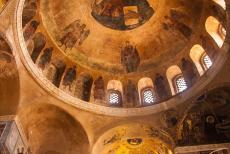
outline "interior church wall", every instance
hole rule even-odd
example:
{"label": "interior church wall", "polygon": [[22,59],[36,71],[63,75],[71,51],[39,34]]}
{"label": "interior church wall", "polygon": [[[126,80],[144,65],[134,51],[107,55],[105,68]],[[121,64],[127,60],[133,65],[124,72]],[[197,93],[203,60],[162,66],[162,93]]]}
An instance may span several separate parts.
{"label": "interior church wall", "polygon": [[[223,140],[216,139],[212,142],[207,138],[201,137],[194,140],[194,135],[199,136],[199,133],[194,133],[197,127],[189,128],[188,134],[184,133],[185,135],[190,135],[189,139],[194,141],[187,141],[186,138],[181,139],[182,126],[184,121],[189,121],[192,116],[192,111],[199,112],[202,108],[202,113],[207,111],[207,113],[214,112],[215,117],[220,117],[221,120],[214,124],[223,128],[225,117],[229,122],[228,111],[229,105],[223,105],[217,114],[215,108],[220,106],[213,105],[214,109],[206,109],[215,101],[222,104],[229,102],[229,94],[222,94],[227,95],[227,99],[223,101],[222,96],[217,89],[225,86],[230,88],[230,66],[229,53],[225,55],[227,60],[221,71],[216,67],[213,68],[213,72],[218,70],[218,74],[213,75],[213,79],[205,88],[200,88],[202,84],[195,87],[191,93],[175,97],[169,106],[164,104],[162,108],[157,108],[155,113],[130,117],[114,116],[106,116],[102,114],[98,114],[76,108],[73,104],[68,104],[59,98],[52,92],[45,90],[27,69],[23,61],[19,52],[15,51],[12,54],[7,51],[0,58],[1,63],[7,64],[10,56],[10,66],[6,69],[18,70],[20,79],[17,72],[13,78],[0,78],[0,90],[2,95],[0,95],[0,115],[13,114],[17,117],[23,127],[21,128],[27,138],[29,145],[34,152],[39,154],[48,153],[75,153],[81,149],[80,154],[87,154],[92,152],[93,148],[105,133],[117,127],[132,123],[137,123],[141,125],[154,125],[156,128],[166,132],[176,143],[178,140],[178,146],[216,143],[229,142],[229,136]],[[137,90],[135,86],[139,77],[137,77],[130,82],[124,84],[127,103],[127,107],[140,107],[135,103],[139,101]],[[10,129],[10,134],[6,141],[8,147],[13,154],[18,146],[24,146],[20,139],[18,131],[15,127],[14,123],[12,129]],[[91,88],[95,90],[94,97],[98,99],[105,99],[104,91],[110,79],[109,75],[104,81],[104,85],[99,80],[99,84],[93,83]],[[57,85],[63,80],[60,74],[64,74],[63,68],[70,68],[55,61],[52,64],[55,69],[60,71],[51,75],[50,78],[54,78],[53,83]],[[203,102],[197,102],[202,95],[207,95],[208,102],[204,101],[204,107],[198,106]],[[87,100],[90,99],[81,92],[77,91],[75,94]],[[139,136],[139,129],[134,129],[134,135],[130,137],[132,139]],[[185,28],[180,32],[187,37],[191,33]],[[83,89],[85,88],[88,94],[90,85],[86,87],[79,83],[77,85]],[[181,102],[186,95],[190,95],[189,99],[178,105],[176,102]],[[208,41],[203,41],[203,45],[207,44],[205,48],[217,48],[209,45]],[[160,70],[155,71],[164,76],[165,72]],[[210,78],[207,74],[203,76],[204,81]],[[19,44],[10,44],[19,50]],[[199,151],[191,154],[205,154],[207,153]],[[9,34],[9,31],[3,31],[7,36],[12,38]],[[146,75],[154,78],[155,73]],[[94,73],[93,76],[100,76],[101,74]],[[106,139],[113,140],[113,135]],[[82,78],[76,78],[81,81],[86,81]],[[211,90],[215,90],[212,94],[208,95]],[[229,39],[227,36],[227,44],[225,48],[227,48]],[[164,101],[168,96],[162,96]],[[182,25],[175,25],[178,27],[185,27]],[[38,47],[43,49],[44,44]],[[67,63],[68,66],[72,67],[72,64]],[[190,154],[190,153],[187,152],[179,154]],[[11,34],[17,34],[11,30]],[[180,62],[181,56],[178,60],[178,65]],[[136,98],[132,97],[135,92]],[[14,12],[10,15],[14,17]],[[90,100],[95,100],[91,96]],[[14,61],[14,58],[17,62],[17,65]],[[208,152],[213,152],[206,150],[202,150]],[[204,118],[206,114],[202,114]],[[39,56],[36,56],[39,60]]]}

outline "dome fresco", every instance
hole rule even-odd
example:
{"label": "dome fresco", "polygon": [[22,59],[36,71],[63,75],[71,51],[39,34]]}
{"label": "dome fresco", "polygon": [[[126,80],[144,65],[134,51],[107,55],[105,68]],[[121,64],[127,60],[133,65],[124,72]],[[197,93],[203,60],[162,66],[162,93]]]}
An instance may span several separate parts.
{"label": "dome fresco", "polygon": [[46,0],[34,1],[36,0],[26,0],[23,5],[22,16],[21,20],[24,40],[27,48],[27,53],[23,53],[30,56],[32,61],[36,66],[37,72],[61,91],[74,104],[74,97],[93,104],[118,108],[135,108],[151,106],[166,101],[180,93],[182,93],[198,82],[201,76],[211,69],[222,50],[226,35],[226,23],[225,8],[216,1],[190,0],[185,1],[177,0],[168,1],[150,0],[135,1],[123,0],[116,1],[112,0],[89,1],[81,0],[77,1],[71,0],[58,0],[54,2]]}
{"label": "dome fresco", "polygon": [[0,0],[0,154],[226,154],[230,153],[230,28],[230,0]]}
{"label": "dome fresco", "polygon": [[140,0],[142,1],[134,0],[133,1],[127,0],[113,0],[107,1],[109,0],[105,0],[101,1],[98,1],[100,2],[95,1],[92,6],[92,13],[91,13],[94,18],[103,25],[109,27],[113,29],[124,30],[132,29],[138,27],[146,22],[151,18],[155,11],[154,10],[149,4],[147,0]]}
{"label": "dome fresco", "polygon": [[[123,25],[125,20],[121,25],[114,20],[109,18],[111,22],[101,19],[99,15],[95,17],[95,4],[91,1],[86,2],[82,0],[77,2],[73,1],[62,1],[53,3],[47,1],[41,2],[41,16],[44,27],[54,41],[59,47],[60,50],[72,60],[81,66],[102,72],[115,74],[125,74],[135,72],[141,72],[150,71],[156,67],[162,66],[162,61],[169,61],[170,56],[165,55],[176,55],[180,53],[192,37],[193,33],[193,29],[197,29],[201,23],[200,19],[203,9],[200,0],[192,1],[187,1],[181,2],[177,0],[174,0],[169,3],[164,1],[150,0],[135,4],[133,0],[130,5],[128,2],[122,1],[118,3],[118,1],[103,1],[97,5],[101,5],[105,9],[104,14],[109,11],[113,12],[113,7],[114,7],[124,14],[126,7],[133,7],[140,8],[139,13],[144,13],[138,16],[146,16],[155,10],[153,17],[139,17],[137,24],[142,24],[138,22],[146,22],[146,23],[132,30],[126,31],[122,31],[122,26],[128,28],[127,26]],[[115,22],[117,27],[118,28],[111,28],[114,23],[110,23]],[[62,8],[58,9],[57,6],[61,2]],[[189,7],[192,4],[196,9]],[[170,44],[172,48],[166,48]],[[109,4],[112,8],[109,10]],[[123,19],[125,15],[121,15]]]}

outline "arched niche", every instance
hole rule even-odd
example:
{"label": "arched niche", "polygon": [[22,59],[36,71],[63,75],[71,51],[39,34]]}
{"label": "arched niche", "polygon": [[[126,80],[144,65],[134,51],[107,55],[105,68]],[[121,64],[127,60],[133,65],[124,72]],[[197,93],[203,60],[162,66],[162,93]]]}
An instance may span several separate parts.
{"label": "arched niche", "polygon": [[37,6],[36,1],[27,0],[25,3],[25,5],[23,9],[22,16],[22,27],[23,27],[32,20],[35,16],[37,12]]}
{"label": "arched niche", "polygon": [[226,5],[225,0],[212,0],[219,5],[225,10],[226,10]]}
{"label": "arched niche", "polygon": [[28,22],[28,25],[26,25],[24,30],[23,31],[23,35],[26,42],[30,39],[32,38],[36,31],[40,23],[40,22],[36,20],[32,20],[29,24]]}
{"label": "arched niche", "polygon": [[53,52],[53,48],[51,47],[49,48],[45,48],[42,54],[39,58],[38,63],[37,62],[38,68],[39,68],[43,71],[48,68],[49,64],[50,64]]}
{"label": "arched niche", "polygon": [[151,78],[143,77],[145,78],[141,78],[138,83],[138,90],[139,94],[140,102],[143,106],[151,105],[155,103],[156,101],[156,93],[154,89],[154,85],[152,80]]}
{"label": "arched niche", "polygon": [[19,99],[19,89],[20,89],[18,72],[15,60],[12,54],[12,51],[10,46],[6,39],[1,36],[3,35],[0,35],[0,116],[7,115],[15,115],[18,107]]}
{"label": "arched niche", "polygon": [[42,103],[40,104],[34,104],[19,110],[18,118],[20,122],[27,139],[28,143],[30,149],[33,154],[89,154],[89,141],[86,133],[84,129],[80,123],[76,120],[68,113],[64,110],[54,105]]}
{"label": "arched niche", "polygon": [[36,61],[44,47],[45,47],[46,43],[46,39],[44,35],[40,32],[36,33],[35,33],[34,37],[27,43],[27,47],[28,51],[29,52],[34,63],[36,63]]}
{"label": "arched niche", "polygon": [[77,74],[77,67],[78,66],[74,65],[70,67],[66,69],[66,70],[62,78],[61,84],[60,87],[62,89],[66,92],[72,95],[73,95],[74,91],[75,85]]}
{"label": "arched niche", "polygon": [[169,135],[167,133],[157,129],[151,126],[152,125],[137,123],[128,123],[130,124],[125,124],[109,129],[98,138],[92,149],[92,154],[118,154],[123,153],[128,154],[132,154],[138,151],[139,153],[160,154],[172,154],[172,150],[174,145],[173,141]]}
{"label": "arched niche", "polygon": [[203,65],[202,63],[202,59],[203,55],[207,55],[207,54],[203,48],[203,47],[197,44],[193,46],[190,51],[190,57],[194,63],[200,75],[203,75],[205,72],[206,71],[202,65]]}
{"label": "arched niche", "polygon": [[215,41],[217,45],[221,48],[224,42],[226,35],[226,30],[220,22],[221,21],[218,21],[215,17],[211,16],[209,16],[206,21],[205,26],[206,30],[211,36]]}
{"label": "arched niche", "polygon": [[175,84],[175,79],[178,75],[182,75],[182,72],[180,68],[178,67],[180,66],[174,65],[172,66],[171,66],[167,69],[166,74],[167,80],[168,78],[168,83],[169,83],[172,95],[175,95],[177,92],[175,85],[176,83]]}
{"label": "arched niche", "polygon": [[83,72],[81,73],[80,73],[76,80],[77,80],[76,83],[76,85],[74,95],[79,98],[85,101],[89,101],[90,99],[91,90],[93,81],[93,77],[90,74]]}
{"label": "arched niche", "polygon": [[123,88],[122,83],[118,80],[110,80],[107,85],[107,100],[109,104],[109,105],[114,106],[122,106],[122,102]]}
{"label": "arched niche", "polygon": [[206,93],[202,99],[194,103],[192,107],[189,107],[185,114],[184,118],[179,125],[177,137],[177,142],[178,146],[185,146],[196,145],[209,144],[228,143],[230,138],[229,134],[230,120],[229,112],[230,108],[230,87],[220,87],[222,88],[217,88]]}
{"label": "arched niche", "polygon": [[58,59],[56,60],[50,64],[48,70],[47,68],[47,72],[45,72],[47,79],[48,79],[57,87],[61,86],[60,85],[61,80],[64,72],[66,68],[66,64],[61,60]]}

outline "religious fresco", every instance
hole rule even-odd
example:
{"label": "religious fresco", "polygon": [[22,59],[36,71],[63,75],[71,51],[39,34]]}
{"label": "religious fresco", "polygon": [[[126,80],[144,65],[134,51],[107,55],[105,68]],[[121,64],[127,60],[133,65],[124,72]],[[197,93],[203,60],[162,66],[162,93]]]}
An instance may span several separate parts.
{"label": "religious fresco", "polygon": [[140,64],[140,57],[137,50],[136,46],[132,45],[129,41],[126,41],[122,47],[121,52],[121,62],[125,69],[127,73],[136,72],[138,68],[138,67]]}
{"label": "religious fresco", "polygon": [[23,10],[22,15],[22,27],[23,27],[32,20],[35,16],[37,12],[37,5],[35,0],[26,0]]}
{"label": "religious fresco", "polygon": [[[93,153],[110,154],[171,154],[170,146],[173,144],[172,140],[168,135],[168,134],[161,131],[149,125],[135,124],[128,124],[126,125],[120,126],[112,129],[105,133],[97,142],[93,149]],[[102,146],[104,150],[101,151]]]}
{"label": "religious fresco", "polygon": [[149,4],[147,0],[100,0],[102,1],[96,0],[92,6],[92,15],[97,21],[103,25],[112,29],[121,30],[126,30],[133,29],[142,25],[150,19],[154,13],[153,9]]}
{"label": "religious fresco", "polygon": [[25,28],[23,32],[23,34],[25,41],[27,41],[32,38],[32,37],[36,31],[40,23],[40,22],[36,20],[33,20],[29,23],[28,24]]}
{"label": "religious fresco", "polygon": [[104,100],[105,98],[105,92],[106,94],[105,89],[105,84],[104,80],[102,76],[98,77],[94,82],[93,92],[93,96],[95,100]]}
{"label": "religious fresco", "polygon": [[67,70],[63,78],[62,85],[63,83],[64,88],[68,88],[70,92],[71,90],[71,88],[73,83],[76,78],[77,74],[77,70],[76,72],[77,67],[75,65],[71,67],[67,69]]}
{"label": "religious fresco", "polygon": [[207,95],[205,99],[196,103],[194,107],[193,107],[189,110],[187,115],[181,124],[178,138],[178,145],[182,146],[185,145],[192,145],[209,144],[222,143],[229,142],[230,140],[230,117],[229,113],[230,109],[230,89],[228,88],[222,88],[224,89],[219,89],[215,90]]}
{"label": "religious fresco", "polygon": [[81,20],[75,20],[75,21],[71,23],[66,27],[65,28],[61,33],[62,33],[60,38],[59,41],[59,45],[60,47],[64,46],[64,52],[67,49],[71,49],[76,46],[80,46],[89,35],[90,34],[90,30],[86,28],[86,25],[82,23],[81,24]]}
{"label": "religious fresco", "polygon": [[[142,138],[135,139],[131,138],[131,139],[124,140],[119,143],[116,144],[106,153],[103,154],[170,154],[171,151],[163,144],[152,139],[140,139]],[[130,144],[129,140],[141,141],[141,143],[135,144]]]}
{"label": "religious fresco", "polygon": [[48,48],[44,49],[43,53],[40,58],[38,63],[38,67],[42,69],[43,70],[48,66],[51,60],[53,48],[51,47],[52,48]]}

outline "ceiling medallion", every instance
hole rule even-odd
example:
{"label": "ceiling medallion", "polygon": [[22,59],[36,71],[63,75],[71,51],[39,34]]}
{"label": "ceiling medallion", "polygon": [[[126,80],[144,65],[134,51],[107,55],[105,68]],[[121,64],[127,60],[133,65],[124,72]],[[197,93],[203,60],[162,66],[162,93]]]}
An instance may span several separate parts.
{"label": "ceiling medallion", "polygon": [[102,0],[98,1],[95,1],[92,6],[92,10],[91,14],[97,21],[103,25],[112,29],[121,30],[128,30],[136,28],[142,25],[146,22],[153,16],[154,12],[154,10],[150,5],[147,0]]}

